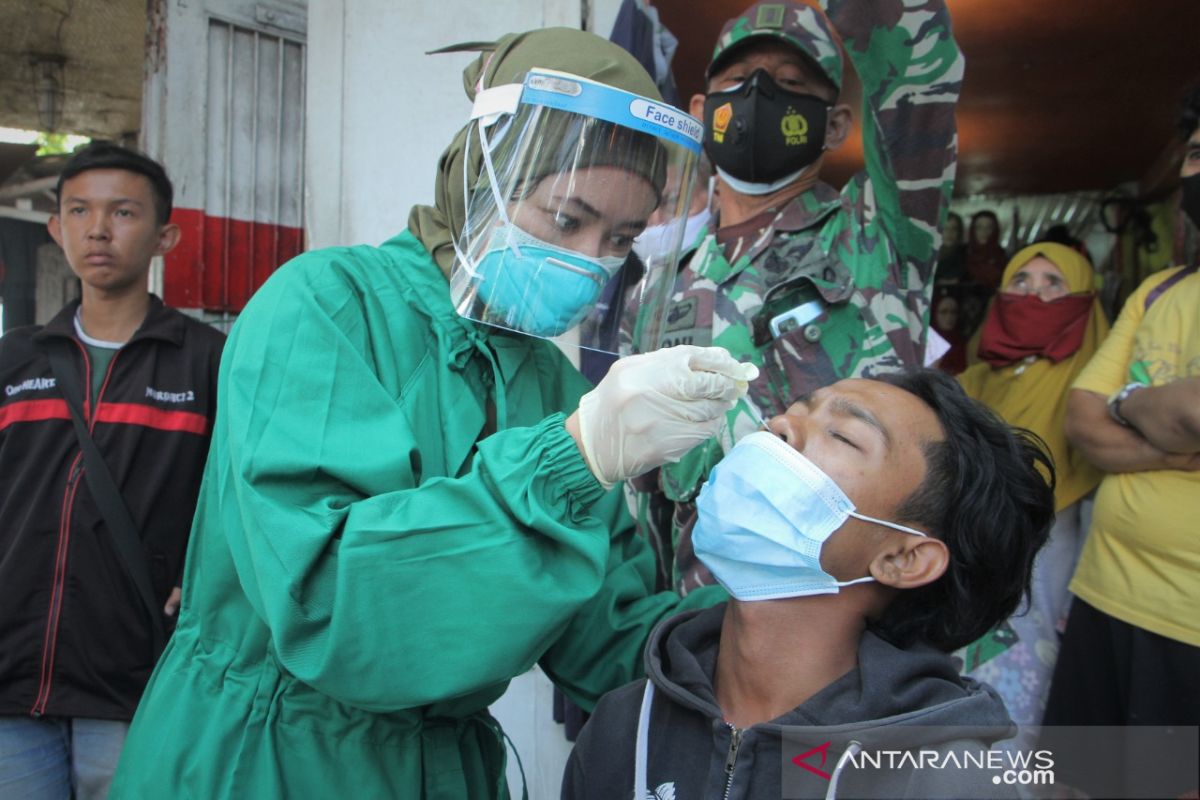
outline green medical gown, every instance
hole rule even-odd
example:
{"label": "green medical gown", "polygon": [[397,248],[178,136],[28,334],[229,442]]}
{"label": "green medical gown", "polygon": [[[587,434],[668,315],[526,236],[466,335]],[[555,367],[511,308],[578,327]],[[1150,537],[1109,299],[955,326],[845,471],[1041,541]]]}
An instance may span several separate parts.
{"label": "green medical gown", "polygon": [[503,740],[487,709],[512,679],[537,663],[573,698],[589,709],[603,693],[642,675],[641,649],[652,625],[675,611],[719,602],[721,590],[708,588],[681,600],[672,593],[652,594],[653,556],[635,535],[619,488],[606,493],[590,473],[562,423],[588,385],[551,343],[475,324],[454,312],[445,278],[418,240],[406,231],[380,247],[331,249],[304,254],[279,270],[251,300],[229,337],[219,380],[219,410],[190,544],[179,623],[137,711],[114,783],[113,798],[465,798],[505,796]]}

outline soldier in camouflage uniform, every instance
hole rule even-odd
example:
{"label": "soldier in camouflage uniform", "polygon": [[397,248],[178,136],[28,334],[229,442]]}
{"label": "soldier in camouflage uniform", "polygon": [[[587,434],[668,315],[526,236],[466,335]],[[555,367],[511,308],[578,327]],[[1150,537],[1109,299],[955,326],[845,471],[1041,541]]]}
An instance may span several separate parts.
{"label": "soldier in camouflage uniform", "polygon": [[[723,96],[781,58],[793,66],[769,74],[784,90],[817,96],[828,105],[824,150],[838,147],[852,126],[849,107],[836,104],[842,81],[842,56],[829,27],[836,29],[863,84],[863,136],[865,167],[840,192],[818,179],[821,155],[782,187],[753,185],[732,178],[713,149],[715,136],[737,132],[727,110],[699,95],[692,99],[692,114],[705,120],[706,146],[718,168],[721,210],[714,229],[700,237],[677,277],[662,347],[678,344],[719,345],[760,367],[760,377],[751,384],[748,398],[730,412],[726,431],[680,460],[634,481],[630,486],[639,526],[658,552],[661,582],[683,592],[714,581],[692,551],[690,532],[695,520],[694,498],[713,467],[737,440],[760,426],[760,416],[780,414],[797,397],[845,378],[866,377],[922,363],[935,265],[956,170],[955,108],[963,73],[963,59],[952,36],[949,15],[942,0],[822,0],[825,16],[799,3],[760,2],[724,26],[707,73],[709,98]],[[782,121],[773,124],[783,137],[808,130],[808,123],[789,106]]]}

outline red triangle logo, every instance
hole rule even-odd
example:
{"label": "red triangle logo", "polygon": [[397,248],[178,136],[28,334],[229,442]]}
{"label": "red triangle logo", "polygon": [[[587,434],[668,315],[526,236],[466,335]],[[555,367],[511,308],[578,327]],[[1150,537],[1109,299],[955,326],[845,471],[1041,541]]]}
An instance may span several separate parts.
{"label": "red triangle logo", "polygon": [[820,766],[824,766],[827,759],[828,750],[832,742],[828,741],[801,754],[792,759],[792,763],[817,775],[827,781],[831,779],[830,774],[806,762],[807,758],[815,754],[820,754]]}

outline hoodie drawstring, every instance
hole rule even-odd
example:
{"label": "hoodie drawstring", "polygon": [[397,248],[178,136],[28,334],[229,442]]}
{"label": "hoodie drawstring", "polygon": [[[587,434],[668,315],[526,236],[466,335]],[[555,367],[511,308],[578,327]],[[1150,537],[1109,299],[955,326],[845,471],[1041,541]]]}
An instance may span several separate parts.
{"label": "hoodie drawstring", "polygon": [[851,758],[862,751],[862,745],[857,741],[851,740],[847,747],[839,759],[833,772],[830,779],[830,783],[825,796],[825,800],[836,800],[836,792],[840,776],[844,768]]}
{"label": "hoodie drawstring", "polygon": [[653,683],[647,679],[639,715],[635,753],[635,777],[634,796],[635,800],[645,800],[648,794],[647,783],[647,770],[648,736],[653,698],[655,689]]}

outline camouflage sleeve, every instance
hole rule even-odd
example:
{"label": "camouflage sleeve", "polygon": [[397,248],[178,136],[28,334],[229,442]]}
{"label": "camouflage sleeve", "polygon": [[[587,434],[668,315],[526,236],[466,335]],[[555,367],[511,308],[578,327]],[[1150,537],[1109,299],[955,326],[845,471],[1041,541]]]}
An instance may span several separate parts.
{"label": "camouflage sleeve", "polygon": [[921,284],[931,279],[956,172],[957,144],[954,110],[962,85],[964,59],[952,35],[949,13],[943,0],[821,0],[827,16],[843,40],[847,52],[863,84],[862,128],[867,186],[858,187],[867,207],[873,195],[873,214],[895,244],[907,267],[916,269]]}

